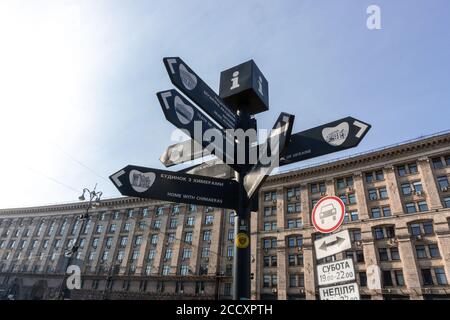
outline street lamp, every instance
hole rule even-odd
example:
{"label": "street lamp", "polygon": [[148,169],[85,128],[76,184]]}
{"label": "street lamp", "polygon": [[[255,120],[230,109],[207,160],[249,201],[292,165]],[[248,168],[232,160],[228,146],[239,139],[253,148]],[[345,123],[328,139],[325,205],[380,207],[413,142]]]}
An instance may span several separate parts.
{"label": "street lamp", "polygon": [[68,267],[72,264],[73,260],[76,256],[79,246],[79,242],[81,233],[85,227],[85,223],[89,218],[89,209],[98,207],[101,203],[100,200],[103,193],[100,191],[96,191],[97,183],[92,191],[86,188],[83,188],[82,194],[77,198],[81,201],[86,201],[85,194],[89,194],[89,201],[85,213],[78,216],[78,218],[81,222],[81,224],[77,231],[76,235],[74,239],[72,247],[66,252],[65,256],[68,257],[67,262],[63,271],[64,273],[63,280],[60,287],[59,294],[60,299],[64,299],[64,284],[67,280],[67,271]]}

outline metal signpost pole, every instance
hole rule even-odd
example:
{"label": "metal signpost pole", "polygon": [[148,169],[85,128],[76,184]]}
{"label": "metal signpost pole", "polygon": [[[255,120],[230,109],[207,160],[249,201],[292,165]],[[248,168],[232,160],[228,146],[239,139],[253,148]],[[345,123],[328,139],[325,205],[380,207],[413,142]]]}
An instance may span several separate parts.
{"label": "metal signpost pole", "polygon": [[[235,217],[235,241],[234,245],[235,249],[235,255],[233,265],[233,300],[243,300],[250,299],[250,212],[248,206],[248,200],[247,193],[244,186],[244,178],[248,170],[247,165],[242,165],[240,169],[236,174],[236,178],[238,183],[238,208]],[[250,120],[249,114],[244,112],[240,112],[241,120],[240,126],[244,131],[248,129]],[[246,153],[245,157],[247,162],[247,158],[249,157],[247,145],[250,145],[249,141],[244,141]]]}

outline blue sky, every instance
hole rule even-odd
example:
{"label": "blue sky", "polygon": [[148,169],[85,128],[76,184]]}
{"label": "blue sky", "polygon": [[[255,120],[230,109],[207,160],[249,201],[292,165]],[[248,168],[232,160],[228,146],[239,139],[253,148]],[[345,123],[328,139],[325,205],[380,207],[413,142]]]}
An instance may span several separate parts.
{"label": "blue sky", "polygon": [[[97,184],[107,198],[120,195],[107,177],[127,164],[163,168],[158,159],[163,150],[169,145],[173,126],[165,120],[155,93],[172,87],[162,62],[164,56],[179,56],[214,89],[218,90],[220,71],[250,59],[254,60],[269,81],[270,110],[257,116],[259,128],[270,128],[280,112],[285,111],[296,115],[294,131],[299,131],[350,115],[373,125],[372,130],[357,148],[289,166],[297,167],[380,147],[423,135],[450,129],[450,44],[448,33],[450,26],[450,4],[447,0],[419,1],[344,0],[338,1],[125,1],[5,1],[0,3],[0,86],[3,92],[0,96],[0,144],[3,179],[0,189],[0,208],[25,206],[77,200],[78,190]],[[368,30],[366,8],[372,4],[380,5],[382,30]]]}

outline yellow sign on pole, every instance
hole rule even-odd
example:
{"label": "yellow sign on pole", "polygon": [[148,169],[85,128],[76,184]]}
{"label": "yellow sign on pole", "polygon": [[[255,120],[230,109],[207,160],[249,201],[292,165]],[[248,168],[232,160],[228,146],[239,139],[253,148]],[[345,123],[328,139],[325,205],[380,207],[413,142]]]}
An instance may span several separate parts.
{"label": "yellow sign on pole", "polygon": [[249,245],[249,238],[247,234],[245,233],[238,233],[236,237],[236,245],[239,249],[243,249],[248,247]]}

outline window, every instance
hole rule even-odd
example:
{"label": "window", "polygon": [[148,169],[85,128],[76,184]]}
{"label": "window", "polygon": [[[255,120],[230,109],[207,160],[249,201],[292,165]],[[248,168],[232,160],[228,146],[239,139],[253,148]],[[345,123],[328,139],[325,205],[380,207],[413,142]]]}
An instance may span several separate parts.
{"label": "window", "polygon": [[136,236],[135,239],[134,244],[136,245],[140,245],[142,242],[143,237],[139,235],[140,236]]}
{"label": "window", "polygon": [[413,213],[417,212],[416,208],[415,203],[407,203],[405,204],[406,210],[406,212],[409,213]]}
{"label": "window", "polygon": [[109,251],[105,250],[103,253],[101,260],[104,261],[106,261],[108,259]]}
{"label": "window", "polygon": [[116,230],[116,224],[111,224],[110,227],[109,231],[112,233],[114,233]]}
{"label": "window", "polygon": [[264,195],[264,201],[276,201],[277,195],[278,194],[274,191],[272,192],[265,192]]}
{"label": "window", "polygon": [[189,204],[188,209],[189,212],[193,212],[197,211],[197,205],[193,204]]}
{"label": "window", "polygon": [[263,287],[267,288],[270,287],[271,281],[271,276],[266,274],[266,275],[263,276]]}
{"label": "window", "polygon": [[378,240],[383,239],[384,237],[383,229],[381,228],[375,228],[374,231],[375,235],[375,239]]}
{"label": "window", "polygon": [[450,197],[446,197],[445,199],[444,197],[444,204],[445,208],[450,208]]}
{"label": "window", "polygon": [[429,285],[433,285],[433,281],[431,271],[430,269],[422,269],[421,271],[422,275],[423,285],[425,286]]}
{"label": "window", "polygon": [[116,211],[115,213],[114,211],[113,218],[114,220],[118,220],[120,217],[120,212]]}
{"label": "window", "polygon": [[349,203],[352,204],[356,204],[356,197],[354,193],[349,193],[351,194],[348,194]]}
{"label": "window", "polygon": [[128,238],[127,236],[123,236],[122,238],[121,236],[120,242],[120,246],[122,247],[126,247],[126,246],[128,242]]}
{"label": "window", "polygon": [[123,229],[125,231],[129,231],[131,226],[131,223],[130,222],[126,222]]}
{"label": "window", "polygon": [[164,267],[163,265],[162,274],[162,275],[166,276],[170,274],[170,266],[165,265]]}
{"label": "window", "polygon": [[438,285],[448,285],[445,273],[444,268],[437,268],[433,271],[435,271],[436,280]]}
{"label": "window", "polygon": [[288,265],[291,266],[295,266],[296,264],[296,256],[294,254],[290,254],[289,256],[288,254]]}
{"label": "window", "polygon": [[422,201],[418,202],[418,204],[419,212],[423,212],[428,211],[428,207],[426,201]]}
{"label": "window", "polygon": [[184,248],[183,250],[182,257],[183,259],[187,259],[191,258],[192,254],[192,249],[188,248]]}
{"label": "window", "polygon": [[362,250],[357,250],[356,253],[356,261],[359,263],[363,263],[365,261],[364,258],[364,254]]}
{"label": "window", "polygon": [[385,248],[380,248],[378,249],[379,253],[379,260],[382,261],[387,261],[389,260],[387,252],[387,249]]}
{"label": "window", "polygon": [[400,260],[400,258],[399,251],[397,247],[392,247],[391,249],[390,247],[391,259],[391,260],[396,261]]}
{"label": "window", "polygon": [[146,222],[144,221],[140,221],[138,225],[138,226],[140,230],[144,230],[146,225]]}
{"label": "window", "polygon": [[404,286],[405,284],[403,273],[401,270],[395,270],[394,273],[397,286]]}
{"label": "window", "polygon": [[393,286],[391,271],[389,270],[384,270],[383,272],[382,270],[383,284],[385,286]]}
{"label": "window", "polygon": [[150,249],[152,250],[149,250],[148,257],[148,261],[149,261],[153,260],[156,254],[156,251],[154,249]]}
{"label": "window", "polygon": [[449,182],[447,176],[441,176],[437,178],[437,181],[442,192],[443,191],[448,190],[449,186]]}
{"label": "window", "polygon": [[153,234],[151,237],[151,244],[156,245],[158,242],[158,236],[157,234]]}
{"label": "window", "polygon": [[185,276],[187,276],[189,273],[189,266],[185,265],[182,265],[180,268],[180,275]]}
{"label": "window", "polygon": [[352,241],[361,241],[361,231],[358,229],[353,229],[355,230],[350,230],[350,236]]}
{"label": "window", "polygon": [[227,257],[233,257],[234,253],[234,248],[233,246],[229,246],[228,248],[227,246]]}
{"label": "window", "polygon": [[386,217],[390,217],[391,215],[391,211],[389,206],[384,207],[382,208],[383,216]]}
{"label": "window", "polygon": [[426,235],[430,235],[434,233],[433,225],[431,221],[427,222],[424,222],[423,224],[424,234]]}
{"label": "window", "polygon": [[169,228],[173,229],[176,228],[177,228],[177,226],[178,220],[176,219],[171,219],[170,221]]}
{"label": "window", "polygon": [[300,236],[290,236],[292,237],[288,237],[288,245],[290,248],[297,247],[302,247],[303,242],[303,238]]}
{"label": "window", "polygon": [[192,243],[192,241],[193,233],[191,232],[187,232],[185,233],[185,237],[184,241],[187,243]]}
{"label": "window", "polygon": [[178,205],[173,205],[172,209],[172,213],[176,214],[180,212],[180,206]]}
{"label": "window", "polygon": [[420,182],[413,182],[413,186],[414,192],[416,192],[417,195],[420,195],[423,191],[422,183]]}
{"label": "window", "polygon": [[165,250],[165,253],[164,258],[167,259],[171,259],[172,257],[172,249],[168,248]]}
{"label": "window", "polygon": [[156,220],[154,221],[153,222],[153,229],[155,230],[159,230],[161,227],[161,220]]}
{"label": "window", "polygon": [[423,245],[417,245],[415,246],[416,250],[416,255],[418,259],[423,259],[427,258],[426,249],[425,251],[425,246]]}
{"label": "window", "polygon": [[232,225],[234,225],[235,216],[235,212],[234,211],[230,211],[229,216],[229,223]]}
{"label": "window", "polygon": [[205,220],[205,224],[208,225],[212,224],[214,219],[214,216],[212,215],[206,215]]}
{"label": "window", "polygon": [[228,232],[228,240],[234,240],[234,231],[233,229],[229,229]]}
{"label": "window", "polygon": [[188,217],[186,221],[186,225],[189,226],[194,226],[194,224],[195,218],[193,217]]}
{"label": "window", "polygon": [[368,190],[369,201],[370,200],[377,200],[377,198],[378,198],[376,189],[372,189]]}
{"label": "window", "polygon": [[414,223],[416,224],[411,224],[410,226],[410,230],[412,235],[416,236],[421,234],[420,224]]}
{"label": "window", "polygon": [[210,241],[211,239],[211,230],[206,230],[204,231],[203,232],[203,240],[206,241]]}
{"label": "window", "polygon": [[388,199],[388,194],[386,188],[380,188],[379,190],[381,200],[382,199]]}
{"label": "window", "polygon": [[149,212],[148,208],[143,208],[142,211],[142,215],[144,218],[149,216]]}
{"label": "window", "polygon": [[124,258],[124,254],[125,254],[123,250],[119,250],[117,256],[117,260],[120,262],[122,262]]}
{"label": "window", "polygon": [[295,274],[290,274],[289,277],[289,286],[292,287],[297,287],[297,275]]}
{"label": "window", "polygon": [[369,173],[365,173],[365,178],[367,183],[372,183],[373,181],[373,173],[371,172]]}
{"label": "window", "polygon": [[443,164],[441,159],[440,157],[438,158],[434,158],[433,157],[432,162],[434,169],[439,169],[443,168]]}
{"label": "window", "polygon": [[382,170],[377,170],[375,173],[376,180],[379,181],[384,180],[384,174]]}
{"label": "window", "polygon": [[379,218],[381,217],[380,208],[372,208],[371,211],[372,218]]}
{"label": "window", "polygon": [[412,191],[411,187],[409,183],[404,183],[406,184],[402,184],[401,187],[403,195],[409,195],[413,192]]}
{"label": "window", "polygon": [[359,277],[359,283],[361,287],[366,287],[367,285],[367,277],[366,272],[360,272],[358,273]]}
{"label": "window", "polygon": [[440,256],[439,248],[438,248],[437,244],[429,244],[428,246],[430,254],[430,257],[433,258],[439,258]]}
{"label": "window", "polygon": [[408,169],[410,174],[414,174],[418,173],[417,164],[415,163],[412,163],[408,164]]}
{"label": "window", "polygon": [[289,229],[296,228],[301,228],[302,226],[302,220],[300,219],[291,219],[293,220],[288,220],[287,224],[287,228]]}

